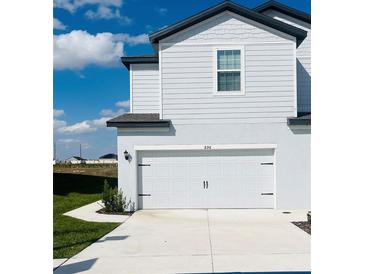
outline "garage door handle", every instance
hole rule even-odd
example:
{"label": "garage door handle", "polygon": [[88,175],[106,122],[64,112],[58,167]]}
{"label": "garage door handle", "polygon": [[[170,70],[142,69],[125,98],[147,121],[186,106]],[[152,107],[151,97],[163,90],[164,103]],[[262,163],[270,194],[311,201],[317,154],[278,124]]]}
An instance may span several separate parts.
{"label": "garage door handle", "polygon": [[207,180],[206,183],[206,187],[208,190],[209,185]]}
{"label": "garage door handle", "polygon": [[151,196],[151,194],[138,194],[138,196]]}
{"label": "garage door handle", "polygon": [[273,193],[261,193],[261,195],[273,195]]}
{"label": "garage door handle", "polygon": [[205,183],[207,182],[203,181],[203,186],[204,190],[206,187]]}

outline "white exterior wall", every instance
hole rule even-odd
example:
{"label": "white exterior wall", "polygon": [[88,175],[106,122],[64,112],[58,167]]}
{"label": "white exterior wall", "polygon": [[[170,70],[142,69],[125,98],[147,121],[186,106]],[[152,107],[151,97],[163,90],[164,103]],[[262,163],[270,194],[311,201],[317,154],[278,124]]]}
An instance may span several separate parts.
{"label": "white exterior wall", "polygon": [[130,75],[131,79],[130,83],[131,113],[158,113],[160,108],[159,75],[159,64],[132,64],[130,68]]}
{"label": "white exterior wall", "polygon": [[276,207],[282,209],[306,209],[310,208],[310,128],[304,129],[289,129],[285,123],[255,124],[250,124],[236,123],[238,124],[202,125],[175,125],[167,132],[150,131],[140,132],[124,132],[118,129],[118,154],[121,156],[126,149],[131,155],[131,162],[124,159],[124,157],[119,157],[118,164],[118,169],[119,187],[137,204],[137,156],[133,146],[144,145],[203,145],[212,145],[214,150],[214,145],[219,144],[277,144],[276,155],[276,184],[277,202]]}
{"label": "white exterior wall", "polygon": [[297,69],[298,103],[298,112],[311,112],[311,24],[302,21],[281,13],[277,11],[273,10],[269,10],[263,13],[285,23],[289,24],[307,31],[307,36],[297,49]]}
{"label": "white exterior wall", "polygon": [[[275,31],[271,32],[265,27],[229,12],[225,12],[197,25],[163,40],[160,49],[161,68],[162,108],[163,119],[172,119],[177,124],[244,122],[251,123],[274,122],[286,122],[286,118],[290,116],[296,116],[296,98],[295,53],[296,43],[289,37]],[[241,77],[245,94],[236,96],[230,95],[224,96],[214,93],[216,53],[216,48],[226,48],[241,49],[243,71]]]}

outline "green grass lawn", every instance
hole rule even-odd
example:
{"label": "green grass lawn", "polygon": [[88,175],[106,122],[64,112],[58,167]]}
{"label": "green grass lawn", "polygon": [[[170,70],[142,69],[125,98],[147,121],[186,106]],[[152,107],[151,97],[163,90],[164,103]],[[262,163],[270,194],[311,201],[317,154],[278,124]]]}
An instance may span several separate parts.
{"label": "green grass lawn", "polygon": [[53,258],[69,258],[76,254],[86,247],[118,226],[120,223],[105,223],[89,222],[62,215],[63,213],[90,203],[100,200],[104,181],[106,178],[110,182],[116,184],[116,178],[111,177],[95,176],[61,173],[54,173],[53,217],[53,233],[54,237],[53,244]]}

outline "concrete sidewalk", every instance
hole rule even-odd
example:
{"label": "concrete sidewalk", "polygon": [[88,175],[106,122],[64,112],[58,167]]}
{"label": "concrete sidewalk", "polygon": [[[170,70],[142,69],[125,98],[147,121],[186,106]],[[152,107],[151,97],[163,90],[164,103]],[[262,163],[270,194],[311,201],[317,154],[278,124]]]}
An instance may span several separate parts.
{"label": "concrete sidewalk", "polygon": [[67,258],[62,258],[60,259],[53,259],[53,269],[57,268],[58,267],[64,263],[66,260],[67,262]]}
{"label": "concrete sidewalk", "polygon": [[97,201],[97,202],[92,203],[76,209],[70,211],[63,214],[64,215],[91,222],[117,222],[121,223],[127,220],[130,216],[128,215],[120,215],[104,214],[100,214],[96,212],[96,211],[100,210],[103,206],[101,201]]}
{"label": "concrete sidewalk", "polygon": [[56,270],[55,273],[129,273],[210,273],[219,272],[310,271],[310,235],[293,225],[291,221],[305,221],[305,211],[297,211],[287,215],[275,210],[260,210],[214,209],[212,210],[160,210],[138,211],[123,224],[69,260]]}

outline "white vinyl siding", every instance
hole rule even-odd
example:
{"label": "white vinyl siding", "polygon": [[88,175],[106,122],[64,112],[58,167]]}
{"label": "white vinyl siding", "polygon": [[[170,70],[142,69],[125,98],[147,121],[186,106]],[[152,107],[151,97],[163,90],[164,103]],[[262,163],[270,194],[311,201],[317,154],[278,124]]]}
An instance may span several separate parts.
{"label": "white vinyl siding", "polygon": [[131,101],[132,107],[131,109],[133,113],[159,113],[160,109],[160,103],[159,80],[159,68],[158,64],[132,64],[131,67]]}
{"label": "white vinyl siding", "polygon": [[163,47],[161,53],[162,65],[163,119],[170,119],[177,124],[216,123],[230,123],[243,122],[252,123],[275,122],[286,122],[286,117],[293,116],[295,103],[294,88],[294,54],[293,45],[291,41],[280,43],[251,43],[244,45],[244,85],[245,95],[228,96],[214,96],[214,52],[213,48],[220,45],[179,45]]}
{"label": "white vinyl siding", "polygon": [[304,22],[289,16],[273,10],[269,10],[263,13],[275,19],[302,29],[307,31],[307,36],[297,49],[297,82],[298,104],[298,112],[311,112],[311,24]]}

